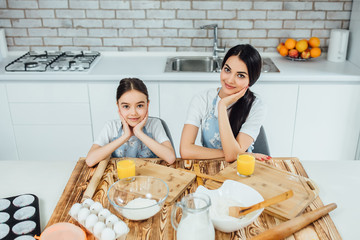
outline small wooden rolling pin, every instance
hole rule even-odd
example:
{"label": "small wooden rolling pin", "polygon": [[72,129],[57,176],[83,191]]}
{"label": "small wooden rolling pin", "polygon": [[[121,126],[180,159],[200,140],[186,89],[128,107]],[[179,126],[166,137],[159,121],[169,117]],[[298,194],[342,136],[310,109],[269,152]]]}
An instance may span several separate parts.
{"label": "small wooden rolling pin", "polygon": [[262,233],[252,238],[252,240],[275,240],[282,239],[289,236],[294,233],[328,213],[336,208],[337,206],[334,202],[325,206],[310,212],[308,212],[302,215],[288,221],[282,223],[275,227],[265,231]]}
{"label": "small wooden rolling pin", "polygon": [[83,195],[81,202],[88,198],[92,198],[97,187],[109,162],[110,158],[108,158],[99,162],[97,167],[86,189]]}

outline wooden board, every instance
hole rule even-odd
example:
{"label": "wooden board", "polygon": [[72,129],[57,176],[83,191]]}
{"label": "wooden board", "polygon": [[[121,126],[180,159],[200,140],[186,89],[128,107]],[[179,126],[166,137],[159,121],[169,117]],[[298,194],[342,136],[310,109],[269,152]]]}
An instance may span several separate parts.
{"label": "wooden board", "polygon": [[141,159],[127,158],[123,158],[126,159],[134,160],[136,164],[136,176],[151,176],[159,178],[163,180],[168,184],[169,188],[169,195],[165,202],[168,204],[173,204],[176,199],[186,190],[188,186],[194,182],[196,175],[192,173],[189,173],[157,164],[152,163]]}
{"label": "wooden board", "polygon": [[[241,182],[255,189],[266,199],[276,196],[289,190],[293,190],[294,196],[291,198],[265,208],[265,212],[278,218],[284,220],[292,219],[302,213],[305,209],[318,195],[318,189],[313,181],[305,177],[299,176],[277,168],[256,160],[256,167],[253,175],[249,177],[238,177],[236,168],[237,166],[236,161],[222,170],[217,174],[215,176],[223,177],[229,179]],[[211,189],[216,189],[220,187],[220,183],[209,180],[207,181],[205,186]]]}
{"label": "wooden board", "polygon": [[[74,169],[67,184],[47,225],[48,226],[58,222],[70,222],[77,224],[68,214],[71,206],[76,202],[80,202],[85,191],[96,169],[87,167],[84,159],[80,159]],[[154,239],[165,240],[176,239],[176,232],[173,228],[170,220],[172,205],[165,205],[161,211],[153,217],[144,221],[131,221],[121,218],[129,225],[130,231],[126,238],[127,240],[140,239]],[[341,238],[330,216],[326,215],[308,226],[288,237],[287,240],[321,239],[328,240],[337,240]],[[263,212],[258,219],[248,226],[232,233],[225,233],[215,230],[216,239],[223,240],[248,239],[274,226],[279,224],[283,221],[275,217]],[[191,170],[194,163],[198,163],[200,167],[201,172],[214,175],[228,165],[223,159],[199,160],[185,160],[177,159],[175,166],[170,167],[183,167]],[[301,176],[308,177],[301,163],[296,158],[273,158],[273,160],[268,161],[267,164],[275,167]],[[112,208],[107,200],[106,193],[106,180],[113,177],[114,165],[111,161],[107,167],[92,199],[100,202],[112,212],[116,214],[116,210]],[[305,210],[305,212],[314,210],[324,205],[318,196]],[[197,187],[196,180],[179,196],[178,201],[185,195],[195,191]],[[158,164],[160,159],[145,159]],[[88,240],[94,240],[93,235],[88,235]]]}

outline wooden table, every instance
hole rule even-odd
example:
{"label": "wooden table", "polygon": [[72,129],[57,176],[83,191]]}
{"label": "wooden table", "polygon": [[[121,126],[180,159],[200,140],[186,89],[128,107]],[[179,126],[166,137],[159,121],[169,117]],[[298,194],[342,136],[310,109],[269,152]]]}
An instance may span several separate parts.
{"label": "wooden table", "polygon": [[[80,159],[74,169],[62,195],[48,223],[48,226],[58,222],[75,222],[67,213],[74,203],[80,202],[90,180],[92,175],[94,174],[95,168],[88,168],[84,159]],[[147,220],[139,222],[129,221],[122,218],[128,225],[131,230],[126,239],[175,239],[176,233],[171,225],[170,217],[172,206],[164,206],[162,210],[155,216]],[[329,215],[328,214],[317,221],[289,237],[286,239],[342,239]],[[282,222],[282,221],[263,212],[258,219],[253,223],[245,228],[229,234],[216,231],[216,239],[248,239]],[[211,160],[184,160],[178,159],[174,167],[179,167],[191,169],[194,163],[198,163],[202,172],[210,175],[214,175],[228,165],[225,161],[217,159]],[[294,158],[274,158],[267,163],[281,169],[306,177],[309,177],[298,159]],[[97,188],[93,197],[93,200],[102,202],[103,206],[109,208],[113,213],[117,213],[108,202],[106,196],[106,189],[102,188]],[[318,197],[306,208],[305,212],[314,210],[324,205],[319,197]],[[105,169],[104,177],[109,174],[113,174],[114,167],[110,161],[106,171]],[[197,187],[196,181],[185,191],[184,195],[195,191]],[[158,162],[157,158],[150,161]],[[88,239],[94,239],[90,235]]]}

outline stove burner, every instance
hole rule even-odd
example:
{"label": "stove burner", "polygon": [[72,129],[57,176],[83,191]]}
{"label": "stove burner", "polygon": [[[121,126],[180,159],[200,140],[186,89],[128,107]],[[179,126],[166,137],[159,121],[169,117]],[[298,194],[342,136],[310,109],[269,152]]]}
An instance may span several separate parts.
{"label": "stove burner", "polygon": [[36,62],[26,62],[27,63],[24,63],[25,67],[25,71],[27,68],[33,68],[38,66],[39,64]]}
{"label": "stove burner", "polygon": [[30,51],[7,65],[5,68],[6,71],[11,72],[20,72],[29,71],[34,72],[57,71],[85,71],[89,69],[97,57],[100,56],[100,53],[96,51],[68,51],[64,52],[60,51]]}

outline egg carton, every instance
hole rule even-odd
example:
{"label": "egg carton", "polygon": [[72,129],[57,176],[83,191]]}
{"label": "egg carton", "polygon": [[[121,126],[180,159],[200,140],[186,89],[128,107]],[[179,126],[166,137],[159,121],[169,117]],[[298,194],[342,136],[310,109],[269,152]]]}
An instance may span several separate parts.
{"label": "egg carton", "polygon": [[0,240],[35,240],[34,236],[39,235],[41,231],[40,226],[39,202],[38,197],[32,194],[24,194],[6,198],[0,198]]}
{"label": "egg carton", "polygon": [[126,236],[130,230],[125,222],[124,222],[115,215],[110,212],[107,208],[104,208],[100,202],[95,202],[91,199],[87,199],[81,203],[76,203],[70,208],[69,215],[73,218],[95,236],[96,239],[101,240],[125,240]]}

